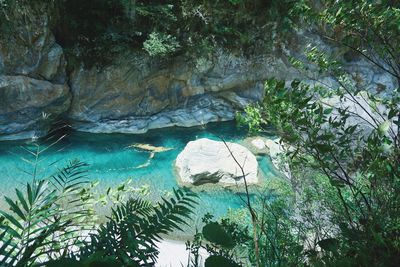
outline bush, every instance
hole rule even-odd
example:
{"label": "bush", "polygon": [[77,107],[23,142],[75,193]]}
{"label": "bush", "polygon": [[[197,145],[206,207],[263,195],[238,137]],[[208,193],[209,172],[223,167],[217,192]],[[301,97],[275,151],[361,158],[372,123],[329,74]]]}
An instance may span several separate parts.
{"label": "bush", "polygon": [[162,33],[154,32],[150,34],[148,39],[143,43],[143,49],[151,56],[166,56],[175,53],[180,47],[180,46],[175,37]]}

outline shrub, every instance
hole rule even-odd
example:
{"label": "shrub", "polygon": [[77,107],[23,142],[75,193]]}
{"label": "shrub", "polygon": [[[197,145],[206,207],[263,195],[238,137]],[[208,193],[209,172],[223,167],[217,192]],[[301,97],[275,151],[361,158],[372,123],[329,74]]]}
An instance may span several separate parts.
{"label": "shrub", "polygon": [[143,43],[143,47],[146,52],[151,56],[164,56],[175,53],[180,47],[180,46],[178,42],[175,37],[162,33],[154,32],[150,34],[148,39]]}

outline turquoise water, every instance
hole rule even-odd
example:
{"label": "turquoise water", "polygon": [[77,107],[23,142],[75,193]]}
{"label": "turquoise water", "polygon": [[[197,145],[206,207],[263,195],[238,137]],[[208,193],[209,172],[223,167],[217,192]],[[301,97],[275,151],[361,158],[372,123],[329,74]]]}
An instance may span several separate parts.
{"label": "turquoise water", "polygon": [[[96,134],[73,132],[66,137],[62,141],[42,155],[39,171],[40,177],[45,177],[54,172],[55,168],[60,168],[66,165],[66,162],[76,158],[89,164],[89,176],[92,181],[99,180],[101,189],[117,185],[131,177],[133,186],[148,185],[152,196],[156,198],[178,186],[174,172],[174,161],[178,155],[189,141],[205,137],[212,139],[219,140],[219,136],[223,136],[227,141],[239,142],[246,137],[246,131],[237,128],[233,122],[227,123],[216,123],[201,127],[185,128],[176,127],[151,131],[145,134],[136,135],[130,134]],[[14,187],[21,187],[31,178],[23,172],[31,169],[29,165],[20,158],[28,157],[28,153],[20,147],[29,144],[29,140],[23,142],[0,142],[0,195],[14,195]],[[197,191],[200,197],[196,221],[206,212],[210,212],[218,217],[226,214],[227,210],[239,208],[244,206],[237,193],[214,186]],[[172,150],[156,154],[147,167],[141,168],[135,168],[148,161],[150,153],[130,148],[128,146],[136,143],[142,143],[172,148]],[[268,157],[259,157],[260,170],[265,178],[276,174]]]}

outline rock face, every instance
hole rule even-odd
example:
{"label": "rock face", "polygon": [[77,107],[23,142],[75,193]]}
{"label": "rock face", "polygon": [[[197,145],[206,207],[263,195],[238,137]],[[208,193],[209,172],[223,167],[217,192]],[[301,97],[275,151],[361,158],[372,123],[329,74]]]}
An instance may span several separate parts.
{"label": "rock face", "polygon": [[68,109],[71,97],[67,86],[63,85],[58,85],[45,81],[29,78],[25,76],[0,76],[0,140],[13,139],[19,139],[30,138],[34,136],[40,136],[46,133],[50,125],[48,123],[52,118],[57,117]]}
{"label": "rock face", "polygon": [[[385,123],[392,128],[395,133],[398,127],[394,122],[394,118],[389,119],[388,115],[389,111],[382,105],[371,106],[371,102],[369,97],[366,91],[362,91],[352,98],[346,93],[341,101],[339,97],[333,97],[320,100],[324,105],[333,106],[342,109],[347,109],[351,115],[347,119],[346,126],[352,126],[357,125],[359,130],[360,128],[366,137],[377,127]],[[334,110],[331,115],[332,119],[333,117],[338,116],[338,112]]]}
{"label": "rock face", "polygon": [[62,47],[56,43],[55,38],[51,31],[51,18],[54,11],[48,3],[38,1],[31,9],[27,9],[22,12],[13,11],[15,12],[9,15],[13,23],[12,27],[12,31],[8,31],[7,34],[1,33],[5,38],[0,37],[0,75],[18,76],[22,75],[37,79],[44,80],[59,84],[63,84],[67,79],[65,68],[66,64]]}
{"label": "rock face", "polygon": [[69,88],[66,84],[67,78],[65,69],[66,65],[62,47],[56,43],[50,28],[51,12],[47,3],[38,1],[34,10],[26,10],[24,14],[16,12],[12,15],[13,27],[7,34],[0,33],[0,140],[22,139],[45,135],[49,129],[51,122],[67,111],[70,105],[71,96]]}
{"label": "rock face", "polygon": [[246,177],[247,184],[254,184],[258,182],[258,163],[255,156],[246,148],[237,144],[227,142],[229,150],[223,142],[211,140],[206,138],[202,138],[188,143],[182,152],[178,156],[175,163],[180,181],[187,184],[199,185],[209,183],[219,183],[223,185],[227,185],[244,184],[243,176],[240,168],[231,155],[229,148],[244,170]]}
{"label": "rock face", "polygon": [[165,62],[152,58],[141,53],[128,53],[115,60],[113,64],[101,70],[94,68],[89,70],[81,68],[76,70],[71,74],[70,83],[72,92],[74,96],[70,112],[70,117],[73,123],[73,127],[79,130],[94,132],[110,132],[141,133],[151,129],[172,126],[192,126],[214,121],[224,121],[233,119],[236,111],[263,98],[263,81],[269,76],[274,74],[277,65],[284,65],[281,61],[274,62],[267,59],[247,59],[222,51],[218,51],[208,58],[195,59],[185,56],[178,57]]}

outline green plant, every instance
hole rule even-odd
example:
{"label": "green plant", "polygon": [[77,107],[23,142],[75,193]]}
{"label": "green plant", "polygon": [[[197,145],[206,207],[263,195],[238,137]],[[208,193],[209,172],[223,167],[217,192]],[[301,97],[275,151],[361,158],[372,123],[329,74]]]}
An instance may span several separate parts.
{"label": "green plant", "polygon": [[[400,253],[400,242],[397,234],[399,230],[400,150],[400,106],[399,87],[393,91],[382,88],[375,93],[363,88],[363,84],[347,73],[337,54],[325,52],[317,45],[309,45],[303,59],[291,59],[294,66],[301,70],[306,81],[294,80],[289,87],[285,81],[271,79],[265,83],[266,92],[264,101],[261,105],[246,107],[246,115],[238,118],[253,131],[263,131],[270,125],[274,126],[286,150],[286,162],[290,167],[292,175],[290,182],[292,196],[287,198],[280,192],[273,200],[267,198],[268,194],[257,194],[264,200],[259,204],[251,203],[258,221],[265,222],[258,233],[259,243],[249,246],[250,252],[258,247],[260,261],[267,266],[300,266],[305,264],[315,266],[397,266]],[[292,10],[292,15],[307,14],[303,19],[326,40],[346,51],[343,58],[348,61],[364,59],[399,83],[400,64],[399,59],[399,4],[392,1],[362,1],[326,1],[318,5],[313,1],[303,1]],[[320,80],[321,75],[330,77],[335,81],[329,85]],[[316,85],[310,84],[310,80],[315,81]]]}
{"label": "green plant", "polygon": [[90,234],[90,241],[85,242],[80,251],[75,253],[71,253],[69,256],[51,263],[54,264],[60,264],[66,262],[70,262],[76,264],[76,266],[85,266],[86,263],[94,259],[105,264],[108,260],[119,266],[148,266],[154,264],[157,259],[158,251],[156,242],[162,239],[161,235],[167,234],[174,230],[181,230],[180,225],[187,225],[196,203],[196,196],[193,192],[178,189],[174,191],[174,197],[168,200],[164,199],[155,206],[150,202],[138,198],[134,199],[129,199],[126,203],[118,205],[112,209],[112,214],[108,222],[100,226],[99,229]]}
{"label": "green plant", "polygon": [[[399,114],[392,108],[399,99],[395,97],[388,100],[380,100],[369,94],[352,93],[347,86],[345,92],[330,92],[330,97],[336,93],[342,96],[339,101],[343,101],[341,105],[327,105],[326,91],[297,81],[293,82],[291,88],[286,88],[283,82],[272,80],[266,86],[265,107],[261,116],[276,126],[284,143],[291,145],[291,149],[286,152],[294,176],[292,181],[301,195],[310,185],[315,187],[315,175],[324,176],[331,184],[325,184],[322,190],[335,189],[336,195],[329,195],[331,199],[319,198],[329,205],[326,214],[331,224],[340,228],[339,234],[331,232],[330,237],[316,241],[326,253],[324,260],[330,264],[349,264],[354,261],[361,262],[388,263],[397,257],[400,250],[395,233],[398,229],[397,223],[399,214],[397,208],[400,200],[398,196],[400,171],[399,167],[399,137],[395,125],[395,116],[388,117],[388,113]],[[352,98],[356,105],[366,110],[370,120],[360,117],[345,104],[348,98]],[[373,106],[386,106],[386,114],[379,114]],[[312,255],[313,261],[320,262],[321,255]],[[324,250],[325,240],[330,240],[331,246]],[[316,216],[308,213],[309,219]],[[334,245],[335,253],[331,254]],[[376,251],[371,253],[371,247]]]}
{"label": "green plant", "polygon": [[151,56],[165,56],[174,53],[178,50],[180,46],[175,37],[162,33],[154,32],[150,34],[148,39],[143,43],[143,47],[146,52]]}
{"label": "green plant", "polygon": [[[42,154],[57,144],[63,137],[46,146],[41,146],[37,141],[22,147],[31,158],[24,156],[23,160],[32,166],[32,170],[25,172],[31,176],[32,181],[27,183],[24,191],[17,188],[15,198],[5,197],[5,202],[8,206],[7,211],[0,211],[0,266],[98,266],[102,264],[109,266],[141,266],[156,263],[158,251],[156,242],[161,240],[162,236],[176,230],[181,230],[180,225],[187,225],[196,203],[196,194],[182,189],[173,190],[173,196],[169,199],[164,198],[156,205],[142,198],[147,188],[134,189],[129,188],[129,180],[115,189],[108,188],[104,201],[98,198],[91,190],[97,185],[88,182],[86,164],[76,160],[72,161],[65,167],[57,171],[49,178],[43,177],[40,165]],[[115,202],[111,209],[111,215],[104,224],[98,225],[97,215],[94,211],[96,204],[103,204]],[[48,139],[53,140],[54,136]]]}
{"label": "green plant", "polygon": [[[306,79],[316,80],[316,85],[298,80],[293,80],[290,86],[285,86],[285,82],[272,79],[266,83],[266,96],[262,105],[248,108],[250,126],[264,128],[268,123],[274,126],[287,150],[286,156],[293,176],[291,181],[296,192],[301,197],[312,192],[313,198],[301,202],[312,208],[309,212],[299,210],[301,218],[310,228],[313,238],[306,255],[310,263],[317,266],[351,266],[355,264],[377,266],[395,266],[400,252],[399,240],[396,234],[399,230],[399,198],[400,156],[399,132],[400,104],[399,89],[392,91],[383,89],[376,93],[368,91],[347,72],[337,56],[322,51],[321,47],[311,45],[305,54],[305,60],[295,59],[294,63],[304,74]],[[383,1],[379,4],[368,1],[351,1],[341,4],[334,1],[326,1],[322,7],[307,6],[313,24],[317,24],[324,37],[368,62],[399,82],[399,52],[398,46],[399,28],[393,24],[393,20],[400,22],[398,5]],[[320,75],[329,76],[335,81],[330,86],[319,80]],[[316,219],[323,213],[324,222]]]}
{"label": "green plant", "polygon": [[[88,183],[85,170],[86,164],[78,161],[73,161],[60,170],[48,179],[38,179],[36,164],[32,173],[32,182],[28,182],[24,191],[16,190],[16,201],[6,196],[5,200],[9,207],[10,212],[0,211],[0,235],[2,242],[0,249],[1,261],[1,266],[29,266],[47,259],[56,258],[66,253],[77,244],[79,235],[74,233],[91,227],[92,210],[88,206],[90,200],[86,198],[87,194],[82,189],[82,185]],[[31,151],[37,160],[40,152],[39,145],[36,153]]]}
{"label": "green plant", "polygon": [[209,255],[205,261],[205,267],[230,266],[240,266],[247,262],[246,259],[247,255],[244,251],[251,239],[248,233],[247,227],[240,226],[238,222],[234,222],[228,219],[223,219],[219,221],[213,221],[213,215],[207,213],[203,218],[203,223],[205,223],[200,234],[198,231],[192,242],[187,241],[186,245],[189,252],[189,261],[187,266],[200,266],[200,249],[206,250]]}

